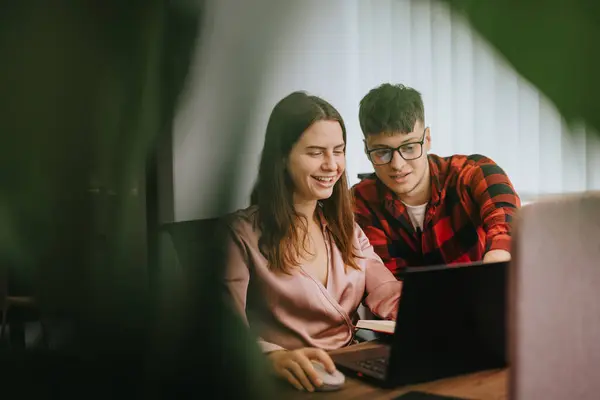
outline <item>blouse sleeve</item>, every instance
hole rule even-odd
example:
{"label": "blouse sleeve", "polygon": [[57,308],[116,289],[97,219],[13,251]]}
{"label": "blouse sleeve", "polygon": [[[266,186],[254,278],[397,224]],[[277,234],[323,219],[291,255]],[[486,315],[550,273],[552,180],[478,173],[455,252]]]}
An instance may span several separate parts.
{"label": "blouse sleeve", "polygon": [[357,224],[356,228],[358,239],[363,259],[365,263],[366,289],[366,296],[364,300],[364,305],[374,314],[384,319],[395,321],[402,289],[402,282],[398,281],[384,264],[381,259],[375,252],[368,239],[362,230]]}
{"label": "blouse sleeve", "polygon": [[[225,283],[227,290],[229,301],[240,316],[248,327],[249,325],[246,312],[246,302],[250,276],[250,263],[247,251],[243,241],[235,231],[229,228],[227,238],[227,259],[225,273]],[[284,350],[281,346],[265,341],[258,336],[257,341],[263,352],[268,353],[277,350]]]}

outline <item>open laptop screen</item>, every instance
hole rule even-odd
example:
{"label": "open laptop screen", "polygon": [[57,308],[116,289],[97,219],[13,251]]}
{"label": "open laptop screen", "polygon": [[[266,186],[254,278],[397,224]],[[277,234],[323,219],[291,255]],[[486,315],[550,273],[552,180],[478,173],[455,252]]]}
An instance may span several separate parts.
{"label": "open laptop screen", "polygon": [[405,284],[399,308],[388,373],[401,383],[413,383],[480,370],[506,366],[506,302],[507,262],[498,263],[408,268],[403,277]]}

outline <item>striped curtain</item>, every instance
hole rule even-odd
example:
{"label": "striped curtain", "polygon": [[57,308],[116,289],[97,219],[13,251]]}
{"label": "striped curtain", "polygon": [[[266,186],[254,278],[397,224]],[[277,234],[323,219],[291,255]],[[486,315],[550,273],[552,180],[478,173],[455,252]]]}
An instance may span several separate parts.
{"label": "striped curtain", "polygon": [[[364,154],[362,138],[358,121],[358,103],[367,91],[384,82],[402,83],[421,91],[425,103],[426,121],[432,132],[432,152],[440,155],[480,153],[492,158],[507,172],[524,200],[529,201],[543,195],[600,188],[600,144],[583,126],[567,126],[553,105],[528,82],[518,75],[506,61],[470,27],[465,18],[450,11],[446,4],[435,0],[305,0],[290,3],[282,17],[286,22],[265,53],[262,89],[258,94],[253,121],[244,134],[251,138],[242,157],[246,166],[237,184],[238,193],[234,208],[245,207],[255,178],[268,116],[275,103],[293,90],[305,90],[324,97],[339,109],[345,119],[348,131],[347,168],[351,184],[358,182],[358,174],[373,171]],[[209,104],[201,109],[192,101],[187,113],[176,121],[174,139],[176,169],[175,188],[192,188],[197,177],[191,167],[204,150],[208,159],[218,144],[211,140],[210,146],[189,146],[189,135],[201,135],[196,128],[201,120],[215,114]],[[189,218],[190,203],[200,200],[176,194],[176,214]],[[260,24],[273,24],[276,19],[265,18]]]}
{"label": "striped curtain", "polygon": [[427,124],[432,128],[433,152],[442,155],[457,153],[482,153],[496,160],[508,173],[517,189],[527,201],[543,194],[600,189],[600,163],[594,156],[600,154],[599,141],[587,132],[584,126],[567,126],[552,104],[528,82],[519,76],[505,60],[473,31],[462,16],[452,13],[445,3],[427,0],[375,0],[371,1],[357,1],[358,12],[359,64],[359,90],[362,94],[382,81],[402,82],[421,91],[425,102]]}

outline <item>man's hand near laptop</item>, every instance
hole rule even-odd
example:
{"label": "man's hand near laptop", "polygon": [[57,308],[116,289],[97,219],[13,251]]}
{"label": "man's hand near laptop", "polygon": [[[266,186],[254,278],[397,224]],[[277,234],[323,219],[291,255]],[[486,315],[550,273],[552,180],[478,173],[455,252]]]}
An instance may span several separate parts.
{"label": "man's hand near laptop", "polygon": [[318,362],[322,364],[327,372],[332,373],[336,372],[336,367],[330,356],[323,350],[315,348],[302,348],[295,350],[277,350],[268,354],[268,358],[271,360],[275,373],[288,381],[297,389],[312,392],[317,388],[324,384],[313,366],[313,362]]}
{"label": "man's hand near laptop", "polygon": [[492,250],[487,252],[484,256],[483,261],[485,263],[502,262],[511,260],[511,256],[509,252],[505,250],[499,249],[495,249],[497,250]]}

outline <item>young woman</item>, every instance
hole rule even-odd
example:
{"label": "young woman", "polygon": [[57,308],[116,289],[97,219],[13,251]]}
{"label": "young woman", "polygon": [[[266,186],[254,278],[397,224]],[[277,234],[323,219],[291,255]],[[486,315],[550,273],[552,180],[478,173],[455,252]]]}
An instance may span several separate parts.
{"label": "young woman", "polygon": [[273,110],[268,123],[257,183],[252,195],[252,206],[234,213],[228,221],[231,237],[226,283],[236,307],[259,338],[259,344],[272,362],[275,372],[300,390],[313,391],[320,383],[310,360],[320,361],[330,373],[335,370],[334,364],[325,351],[342,347],[352,343],[358,307],[361,301],[375,314],[385,319],[395,319],[402,286],[377,256],[362,230],[354,221],[351,199],[345,173],[346,132],[342,118],[335,108],[322,99],[299,92],[294,92],[279,102]]}

